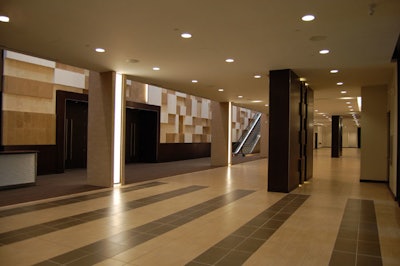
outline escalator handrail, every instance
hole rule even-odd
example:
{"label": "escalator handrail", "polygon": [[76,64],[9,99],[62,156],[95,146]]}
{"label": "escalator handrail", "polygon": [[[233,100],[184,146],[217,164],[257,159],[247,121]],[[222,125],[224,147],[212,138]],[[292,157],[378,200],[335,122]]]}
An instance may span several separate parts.
{"label": "escalator handrail", "polygon": [[247,131],[244,138],[243,139],[236,148],[233,152],[235,155],[239,153],[239,152],[242,148],[244,144],[249,136],[260,119],[261,115],[261,113],[257,113],[255,116],[255,120],[253,122],[250,126],[250,129],[248,130]]}

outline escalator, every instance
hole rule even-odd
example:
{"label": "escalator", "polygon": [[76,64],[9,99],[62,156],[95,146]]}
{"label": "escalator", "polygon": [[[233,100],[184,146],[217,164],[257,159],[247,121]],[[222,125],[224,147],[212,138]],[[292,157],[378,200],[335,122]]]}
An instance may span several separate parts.
{"label": "escalator", "polygon": [[243,156],[252,153],[260,138],[261,124],[261,113],[257,113],[254,117],[253,120],[245,130],[244,130],[242,135],[237,142],[233,145],[232,152],[233,150],[233,155],[236,156],[240,154]]}

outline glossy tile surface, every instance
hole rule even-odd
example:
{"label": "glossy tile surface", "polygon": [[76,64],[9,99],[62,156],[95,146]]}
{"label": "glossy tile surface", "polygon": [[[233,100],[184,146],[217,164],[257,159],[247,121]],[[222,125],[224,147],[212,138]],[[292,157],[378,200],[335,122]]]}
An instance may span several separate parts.
{"label": "glossy tile surface", "polygon": [[359,183],[360,154],[358,149],[345,149],[342,158],[330,158],[330,149],[315,150],[314,163],[314,178],[289,194],[267,192],[267,160],[263,159],[236,165],[169,177],[113,189],[87,193],[34,203],[0,208],[0,265],[206,265],[400,265],[400,211],[385,183]]}

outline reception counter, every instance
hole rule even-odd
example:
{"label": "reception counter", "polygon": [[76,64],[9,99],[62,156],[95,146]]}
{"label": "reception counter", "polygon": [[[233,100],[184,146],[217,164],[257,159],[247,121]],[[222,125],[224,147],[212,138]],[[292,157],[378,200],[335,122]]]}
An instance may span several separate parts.
{"label": "reception counter", "polygon": [[10,188],[35,184],[36,180],[37,172],[37,151],[2,151],[0,154],[0,189]]}

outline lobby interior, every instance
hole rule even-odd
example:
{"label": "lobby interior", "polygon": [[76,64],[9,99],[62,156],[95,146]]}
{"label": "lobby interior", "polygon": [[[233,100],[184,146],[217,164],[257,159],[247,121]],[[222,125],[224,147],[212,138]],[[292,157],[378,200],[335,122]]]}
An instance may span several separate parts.
{"label": "lobby interior", "polygon": [[[400,265],[400,193],[398,116],[400,57],[400,2],[393,0],[349,2],[345,0],[302,3],[296,0],[283,1],[205,1],[188,5],[183,1],[105,1],[101,6],[94,0],[74,2],[4,0],[0,5],[0,49],[2,53],[0,92],[0,156],[31,152],[38,153],[36,186],[0,189],[0,265]],[[260,155],[231,157],[231,147],[257,112],[262,114]],[[341,156],[333,156],[333,120],[338,120],[345,144]],[[73,165],[71,144],[84,138],[84,167]],[[87,133],[72,137],[78,117],[86,117]],[[137,125],[154,138],[150,144],[145,137],[134,139],[131,135]],[[132,146],[137,139],[143,156],[151,158],[140,164]],[[75,105],[80,111],[70,116],[68,105]],[[146,113],[137,124],[124,122],[137,119],[142,111]],[[280,73],[288,74],[288,79],[276,81]],[[279,99],[282,90],[290,92]]]}

